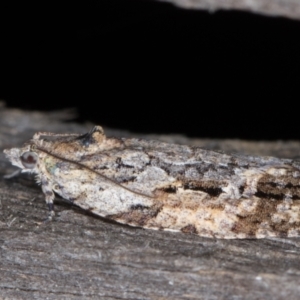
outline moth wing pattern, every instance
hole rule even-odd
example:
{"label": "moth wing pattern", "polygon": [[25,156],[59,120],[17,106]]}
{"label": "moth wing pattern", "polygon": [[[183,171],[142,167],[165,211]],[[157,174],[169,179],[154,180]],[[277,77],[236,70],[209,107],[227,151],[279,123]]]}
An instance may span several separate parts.
{"label": "moth wing pattern", "polygon": [[42,132],[38,133],[21,148],[8,149],[4,151],[9,160],[23,171],[37,174],[37,180],[41,185],[50,213],[50,219],[54,216],[53,200],[55,192],[65,199],[97,215],[112,219],[118,222],[151,229],[160,229],[197,234],[201,236],[215,238],[258,238],[282,236],[287,237],[295,237],[300,235],[300,207],[299,162],[291,160],[271,157],[260,157],[229,154],[199,148],[133,138],[107,138],[101,126],[96,126],[87,134],[58,134]]}

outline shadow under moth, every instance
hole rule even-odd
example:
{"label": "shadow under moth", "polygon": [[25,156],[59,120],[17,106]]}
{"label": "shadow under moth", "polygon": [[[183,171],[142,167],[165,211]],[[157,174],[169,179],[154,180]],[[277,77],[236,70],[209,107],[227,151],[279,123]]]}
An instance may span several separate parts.
{"label": "shadow under moth", "polygon": [[60,134],[39,132],[21,148],[3,150],[8,159],[23,172],[35,173],[37,181],[41,186],[50,211],[49,220],[54,216],[54,192],[76,205],[97,215],[126,224],[145,228],[169,230],[197,234],[204,237],[232,239],[275,237],[300,237],[300,162],[272,157],[258,157],[235,154],[231,155],[199,148],[133,138],[107,138],[101,126],[96,126],[88,133],[83,135],[77,134]]}

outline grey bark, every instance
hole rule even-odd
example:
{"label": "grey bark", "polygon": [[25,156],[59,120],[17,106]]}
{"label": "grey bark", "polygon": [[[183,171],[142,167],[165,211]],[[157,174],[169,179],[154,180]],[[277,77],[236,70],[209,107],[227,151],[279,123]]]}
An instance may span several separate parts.
{"label": "grey bark", "polygon": [[180,7],[188,9],[198,9],[207,10],[212,13],[219,10],[240,10],[260,14],[271,16],[284,17],[295,19],[300,19],[300,0],[157,0],[163,2],[168,2]]}
{"label": "grey bark", "polygon": [[[19,146],[37,131],[68,132],[87,132],[93,124],[82,125],[63,121],[72,116],[67,111],[47,113],[33,112],[8,109],[3,106],[0,110],[0,248],[0,299],[103,299],[299,299],[300,289],[300,238],[287,239],[237,240],[215,240],[187,234],[147,230],[122,225],[107,221],[84,211],[57,198],[55,210],[60,215],[51,223],[42,223],[48,213],[43,194],[30,176],[22,175],[14,179],[4,180],[2,176],[15,170],[5,159],[2,150],[14,146]],[[180,136],[153,136],[143,137],[196,145],[212,149],[295,158],[299,156],[300,142],[256,142],[190,139]],[[138,136],[124,131],[114,131],[106,129],[107,135]]]}

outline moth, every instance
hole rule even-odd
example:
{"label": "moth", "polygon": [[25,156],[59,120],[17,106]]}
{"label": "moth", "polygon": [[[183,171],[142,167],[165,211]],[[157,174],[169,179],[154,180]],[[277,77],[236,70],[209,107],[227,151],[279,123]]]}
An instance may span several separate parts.
{"label": "moth", "polygon": [[61,134],[38,132],[23,147],[3,150],[12,164],[20,168],[22,172],[36,173],[36,180],[40,184],[48,206],[50,220],[54,215],[53,201],[56,193],[76,205],[97,215],[126,224],[145,228],[178,231],[195,234],[205,237],[232,239],[276,237],[300,237],[300,163],[296,161],[271,157],[258,157],[235,154],[231,155],[199,148],[133,138],[107,138],[101,126],[96,126],[87,134]]}

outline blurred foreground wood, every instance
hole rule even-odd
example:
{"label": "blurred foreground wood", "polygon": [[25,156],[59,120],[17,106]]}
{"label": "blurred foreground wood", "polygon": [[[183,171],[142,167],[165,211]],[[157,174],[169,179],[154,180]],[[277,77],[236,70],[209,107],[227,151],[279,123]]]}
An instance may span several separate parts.
{"label": "blurred foreground wood", "polygon": [[163,2],[168,2],[180,7],[188,9],[198,9],[207,10],[212,13],[221,10],[238,10],[276,17],[285,17],[293,19],[300,19],[300,0],[157,0]]}
{"label": "blurred foreground wood", "polygon": [[[0,299],[173,299],[299,299],[300,289],[300,239],[228,240],[217,240],[179,233],[164,232],[140,229],[109,222],[79,209],[57,198],[55,210],[59,215],[53,222],[45,224],[41,223],[48,213],[42,192],[31,177],[23,175],[10,180],[4,180],[2,176],[16,170],[5,160],[2,149],[14,146],[19,146],[37,131],[68,132],[87,132],[93,124],[83,125],[62,121],[71,117],[67,111],[48,113],[30,112],[8,109],[3,106],[0,110],[0,239],[1,254]],[[255,142],[190,139],[180,136],[154,136],[146,136],[171,142],[187,143],[213,149],[295,158],[299,157],[300,142]],[[127,132],[114,131],[105,128],[108,135],[138,136]]]}

